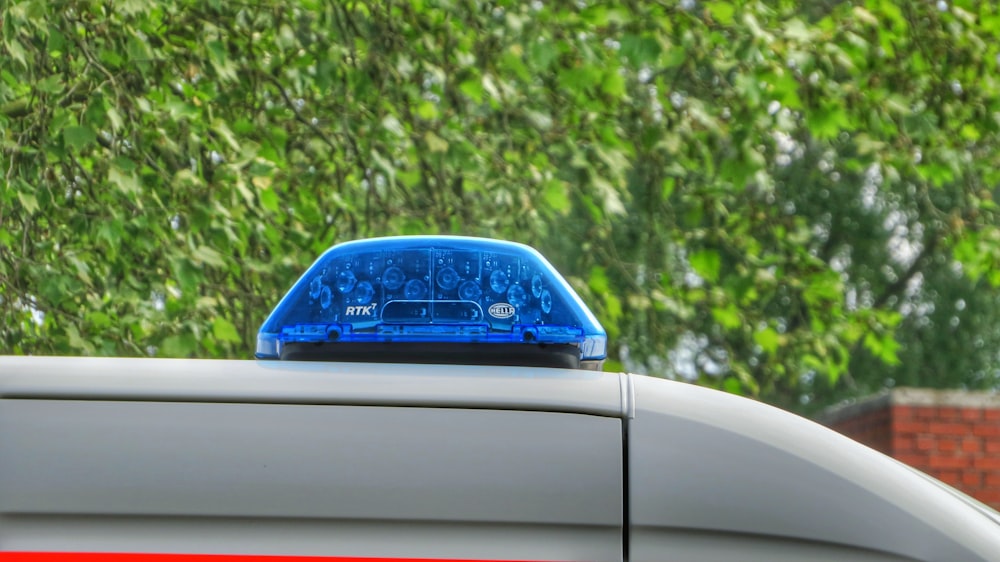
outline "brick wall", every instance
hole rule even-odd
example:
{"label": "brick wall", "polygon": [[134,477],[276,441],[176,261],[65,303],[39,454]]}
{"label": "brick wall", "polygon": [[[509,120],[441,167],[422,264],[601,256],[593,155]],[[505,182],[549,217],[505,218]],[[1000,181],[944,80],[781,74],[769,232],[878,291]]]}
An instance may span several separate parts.
{"label": "brick wall", "polygon": [[1000,395],[989,393],[900,388],[855,403],[828,409],[820,418],[820,422],[852,438],[929,474],[1000,510]]}

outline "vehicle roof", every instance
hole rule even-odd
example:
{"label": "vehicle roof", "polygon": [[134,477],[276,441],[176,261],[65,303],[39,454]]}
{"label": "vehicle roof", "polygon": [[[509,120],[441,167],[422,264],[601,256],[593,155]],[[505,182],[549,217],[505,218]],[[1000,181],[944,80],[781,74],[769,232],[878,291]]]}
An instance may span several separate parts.
{"label": "vehicle roof", "polygon": [[0,398],[218,402],[411,406],[547,411],[622,417],[627,408],[624,403],[626,375],[593,371],[530,367],[268,361],[53,357],[0,357]]}

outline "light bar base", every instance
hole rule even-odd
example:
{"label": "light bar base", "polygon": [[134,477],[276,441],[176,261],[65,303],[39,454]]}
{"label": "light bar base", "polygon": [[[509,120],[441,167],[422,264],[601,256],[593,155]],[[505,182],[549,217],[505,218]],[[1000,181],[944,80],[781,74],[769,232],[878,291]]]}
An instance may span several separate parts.
{"label": "light bar base", "polygon": [[353,343],[287,343],[282,346],[280,360],[438,364],[528,366],[574,369],[581,369],[580,347],[569,344],[495,344],[417,342]]}

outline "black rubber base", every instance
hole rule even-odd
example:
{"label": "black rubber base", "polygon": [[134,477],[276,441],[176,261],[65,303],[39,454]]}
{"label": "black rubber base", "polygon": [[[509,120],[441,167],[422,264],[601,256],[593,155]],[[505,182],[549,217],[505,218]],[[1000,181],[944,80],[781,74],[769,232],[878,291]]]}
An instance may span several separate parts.
{"label": "black rubber base", "polygon": [[381,343],[286,343],[282,349],[280,360],[299,361],[323,361],[481,365],[528,366],[575,369],[581,368],[579,347],[568,344],[508,344],[403,342]]}

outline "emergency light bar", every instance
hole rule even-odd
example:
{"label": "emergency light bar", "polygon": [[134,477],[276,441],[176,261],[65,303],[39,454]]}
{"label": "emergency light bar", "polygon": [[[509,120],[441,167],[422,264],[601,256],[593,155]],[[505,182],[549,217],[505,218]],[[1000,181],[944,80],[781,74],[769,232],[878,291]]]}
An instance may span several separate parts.
{"label": "emergency light bar", "polygon": [[356,359],[359,355],[389,357],[399,350],[418,355],[431,352],[436,363],[451,353],[472,360],[480,356],[502,357],[536,356],[547,351],[572,355],[575,362],[569,366],[597,367],[606,356],[607,334],[562,276],[537,251],[525,245],[489,239],[443,236],[407,236],[370,239],[338,244],[326,251],[306,272],[276,306],[259,331],[256,354],[257,359]]}

